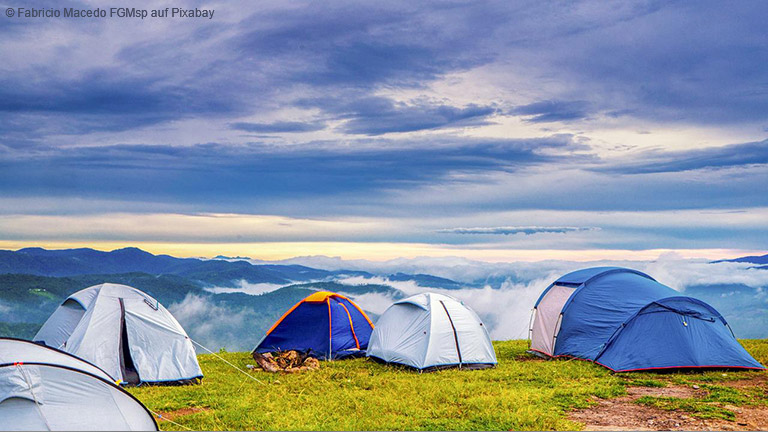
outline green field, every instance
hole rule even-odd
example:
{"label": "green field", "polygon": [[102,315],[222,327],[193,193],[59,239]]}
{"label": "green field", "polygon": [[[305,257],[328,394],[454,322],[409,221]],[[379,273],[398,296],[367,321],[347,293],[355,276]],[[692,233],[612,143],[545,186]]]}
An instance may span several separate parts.
{"label": "green field", "polygon": [[[718,384],[728,380],[753,379],[762,376],[763,372],[713,372],[616,374],[592,363],[576,360],[543,361],[526,354],[526,341],[494,342],[499,362],[497,368],[472,371],[448,370],[422,374],[361,359],[330,362],[322,362],[320,370],[298,374],[270,374],[259,370],[249,373],[264,384],[259,384],[211,355],[199,355],[201,366],[206,376],[202,385],[178,387],[143,387],[130,389],[148,408],[188,428],[207,430],[491,430],[547,430],[580,429],[584,426],[567,419],[569,410],[591,406],[595,397],[610,398],[625,395],[627,386],[665,386],[669,384],[696,384],[712,390],[706,401],[668,398],[644,398],[640,403],[666,409],[684,410],[695,416],[713,416],[730,421],[727,406],[743,404],[768,404],[767,389],[755,388],[732,389]],[[768,363],[768,340],[743,340],[743,344],[763,364]],[[247,353],[221,353],[223,357],[242,368],[255,363]],[[163,430],[181,429],[166,421],[159,421]]]}

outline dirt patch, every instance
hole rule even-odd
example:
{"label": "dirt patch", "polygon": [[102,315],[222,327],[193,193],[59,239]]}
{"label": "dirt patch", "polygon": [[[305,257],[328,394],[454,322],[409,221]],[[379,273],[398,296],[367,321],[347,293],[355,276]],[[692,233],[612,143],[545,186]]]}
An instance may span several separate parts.
{"label": "dirt patch", "polygon": [[[575,411],[568,417],[572,420],[585,424],[585,430],[768,430],[768,407],[763,405],[738,407],[725,405],[723,408],[733,411],[737,416],[734,422],[717,419],[702,419],[694,417],[683,411],[670,411],[634,403],[638,398],[645,396],[683,398],[699,398],[707,395],[707,390],[684,386],[670,386],[661,388],[651,387],[627,387],[627,396],[611,399],[595,398],[596,406]],[[755,386],[753,381],[749,386]]]}
{"label": "dirt patch", "polygon": [[736,413],[736,429],[743,430],[768,430],[768,407],[764,406],[752,406],[736,407],[727,405],[724,407]]}
{"label": "dirt patch", "polygon": [[738,389],[749,388],[760,388],[764,389],[768,392],[768,373],[755,373],[752,378],[729,381],[718,382],[719,385],[730,386]]}
{"label": "dirt patch", "polygon": [[188,407],[172,411],[164,412],[157,412],[161,416],[160,420],[174,420],[179,417],[201,412],[209,411],[209,408],[197,407]]}
{"label": "dirt patch", "polygon": [[545,362],[550,360],[537,356],[529,354],[522,354],[524,355],[519,355],[514,357],[514,360],[518,362]]}
{"label": "dirt patch", "polygon": [[668,386],[666,387],[628,387],[627,390],[628,396],[633,400],[643,396],[664,397],[687,398],[698,398],[707,396],[707,391],[703,389],[696,389],[692,387],[680,386]]}

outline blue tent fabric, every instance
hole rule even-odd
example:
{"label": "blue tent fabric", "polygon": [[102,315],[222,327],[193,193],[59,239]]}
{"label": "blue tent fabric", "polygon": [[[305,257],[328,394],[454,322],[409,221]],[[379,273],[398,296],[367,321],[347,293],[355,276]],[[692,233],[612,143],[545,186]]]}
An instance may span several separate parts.
{"label": "blue tent fabric", "polygon": [[607,344],[603,352],[597,356],[596,361],[605,366],[616,371],[675,368],[685,365],[689,367],[740,367],[761,369],[762,365],[749,355],[743,347],[737,342],[720,314],[709,305],[693,298],[679,296],[653,302],[642,309],[625,324]]}
{"label": "blue tent fabric", "polygon": [[[364,313],[360,312],[358,307],[355,305],[348,298],[337,297],[336,299],[340,304],[345,306],[347,311],[349,311],[349,316],[351,319],[357,340],[362,350],[366,349],[371,336],[373,327],[369,319]],[[354,347],[354,340],[350,346],[350,347]]]}
{"label": "blue tent fabric", "polygon": [[[676,291],[635,270],[612,267],[600,267],[576,271],[560,278],[553,285],[562,285],[576,288],[562,308],[560,328],[556,336],[553,355],[574,357],[594,361],[615,371],[673,368],[704,367],[743,368],[765,369],[736,340],[725,320],[714,308],[694,298],[682,296]],[[546,290],[537,303],[546,295]]]}
{"label": "blue tent fabric", "polygon": [[338,294],[327,292],[317,292],[299,302],[277,321],[253,351],[261,353],[289,350],[306,351],[320,359],[328,360],[360,355],[364,355],[373,326],[362,310],[347,298]]}
{"label": "blue tent fabric", "polygon": [[324,303],[304,303],[283,319],[281,323],[269,334],[263,339],[256,350],[261,353],[274,351],[289,350],[305,351],[309,350],[324,355],[328,353],[330,340],[328,331],[329,327],[328,306]]}
{"label": "blue tent fabric", "polygon": [[676,291],[653,280],[631,272],[618,271],[613,269],[587,279],[586,284],[575,291],[564,307],[560,331],[557,336],[556,353],[593,360],[617,328],[641,308],[656,300],[677,295]]}

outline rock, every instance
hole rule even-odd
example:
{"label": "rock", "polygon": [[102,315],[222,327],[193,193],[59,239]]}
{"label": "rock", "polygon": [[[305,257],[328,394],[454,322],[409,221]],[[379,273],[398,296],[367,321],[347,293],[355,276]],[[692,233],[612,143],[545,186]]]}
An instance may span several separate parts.
{"label": "rock", "polygon": [[692,387],[694,389],[700,389],[700,386],[694,384]]}

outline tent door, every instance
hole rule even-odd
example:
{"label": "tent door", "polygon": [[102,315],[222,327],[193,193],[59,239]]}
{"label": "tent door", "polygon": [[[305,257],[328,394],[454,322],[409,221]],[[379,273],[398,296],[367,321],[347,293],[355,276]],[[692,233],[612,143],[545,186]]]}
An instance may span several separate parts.
{"label": "tent door", "polygon": [[125,308],[123,299],[121,297],[119,300],[121,312],[120,327],[121,325],[119,351],[120,367],[123,378],[123,382],[130,384],[139,384],[140,378],[134,364],[130,351],[125,318]]}
{"label": "tent door", "polygon": [[554,285],[548,291],[536,308],[534,318],[531,334],[531,350],[549,355],[554,356],[555,341],[560,324],[561,314],[563,307],[576,288]]}
{"label": "tent door", "polygon": [[450,315],[444,302],[441,299],[440,302],[449,320],[449,322],[453,331],[454,339],[457,353],[459,362],[459,368],[463,364],[462,358],[457,332],[452,319]]}

